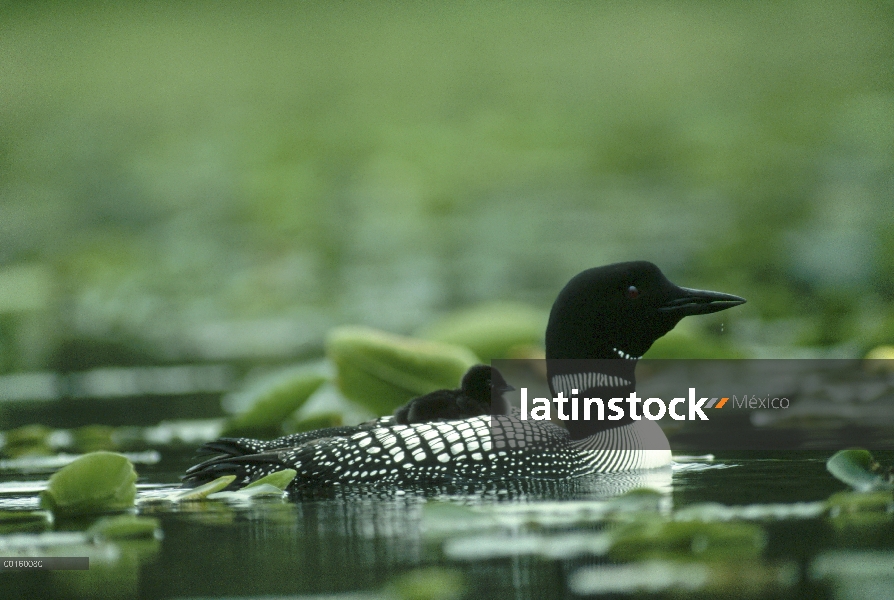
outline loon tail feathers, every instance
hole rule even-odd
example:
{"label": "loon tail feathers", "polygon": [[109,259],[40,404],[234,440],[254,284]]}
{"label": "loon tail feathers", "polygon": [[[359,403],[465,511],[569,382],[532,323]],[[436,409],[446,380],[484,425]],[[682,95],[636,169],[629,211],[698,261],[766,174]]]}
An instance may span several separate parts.
{"label": "loon tail feathers", "polygon": [[233,488],[242,487],[248,483],[266,475],[289,467],[281,459],[279,451],[272,451],[254,454],[218,456],[205,461],[188,469],[183,479],[183,484],[190,487],[201,485],[223,476],[236,475],[236,480],[228,487]]}
{"label": "loon tail feathers", "polygon": [[[236,479],[229,487],[238,488],[267,475],[288,468],[294,469],[299,473],[289,487],[293,489],[316,486],[334,481],[334,474],[342,470],[339,459],[348,443],[346,438],[318,438],[314,443],[290,448],[276,447],[257,452],[219,456],[213,457],[188,469],[183,479],[184,485],[193,486],[200,485],[225,475],[235,475]],[[224,440],[222,445],[233,452],[246,450],[246,442],[251,442],[255,440],[236,439],[238,440]],[[214,446],[218,442],[213,442],[205,446]]]}
{"label": "loon tail feathers", "polygon": [[198,449],[197,454],[220,454],[229,457],[235,457],[261,453],[267,450],[268,442],[246,438],[221,438],[206,443]]}

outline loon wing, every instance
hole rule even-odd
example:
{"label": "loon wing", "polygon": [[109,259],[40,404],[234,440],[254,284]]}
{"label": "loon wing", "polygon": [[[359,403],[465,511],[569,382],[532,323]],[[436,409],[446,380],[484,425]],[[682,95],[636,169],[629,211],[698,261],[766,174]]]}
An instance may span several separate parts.
{"label": "loon wing", "polygon": [[222,454],[228,456],[243,456],[261,453],[273,450],[297,447],[321,439],[339,437],[348,437],[358,432],[393,424],[393,417],[389,416],[351,426],[338,426],[293,434],[270,440],[260,440],[249,438],[220,438],[206,443],[197,450],[197,455],[210,454]]}

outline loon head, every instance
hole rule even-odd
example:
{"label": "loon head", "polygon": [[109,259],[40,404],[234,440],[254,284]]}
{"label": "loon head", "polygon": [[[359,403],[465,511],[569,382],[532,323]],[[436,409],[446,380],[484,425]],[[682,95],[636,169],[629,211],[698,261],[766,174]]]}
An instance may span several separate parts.
{"label": "loon head", "polygon": [[589,269],[572,278],[559,294],[552,308],[546,332],[546,358],[551,359],[636,359],[642,356],[658,338],[669,332],[685,316],[717,312],[744,303],[745,299],[726,293],[691,289],[678,286],[669,281],[655,264],[644,261],[613,264]]}
{"label": "loon head", "polygon": [[[724,293],[684,288],[671,283],[654,263],[636,261],[609,265],[586,270],[571,279],[558,296],[552,308],[546,332],[546,350],[548,381],[552,392],[603,398],[625,397],[636,388],[634,372],[637,361],[656,340],[671,330],[685,316],[712,313],[745,303],[744,298]],[[568,421],[566,425],[573,439],[582,439],[602,430],[632,423],[629,417],[616,421]]]}

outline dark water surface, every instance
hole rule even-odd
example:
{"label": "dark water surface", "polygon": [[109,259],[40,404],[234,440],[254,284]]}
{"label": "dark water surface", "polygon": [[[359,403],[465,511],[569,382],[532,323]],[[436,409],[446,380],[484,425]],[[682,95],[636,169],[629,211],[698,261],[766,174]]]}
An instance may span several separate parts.
{"label": "dark water surface", "polygon": [[[436,597],[493,598],[575,598],[574,578],[594,566],[612,564],[598,549],[601,532],[613,528],[597,515],[611,497],[633,487],[649,486],[663,492],[656,511],[666,516],[706,501],[731,506],[779,504],[785,514],[750,519],[765,528],[767,544],[759,556],[735,559],[736,569],[764,568],[774,581],[759,589],[729,587],[724,597],[833,598],[882,597],[892,575],[870,573],[865,587],[833,583],[813,577],[819,555],[830,550],[871,551],[874,559],[891,559],[888,569],[894,571],[894,529],[889,518],[874,538],[841,536],[825,517],[807,515],[826,497],[845,488],[824,469],[828,452],[777,453],[774,457],[738,455],[695,460],[680,456],[674,469],[633,476],[608,477],[536,489],[496,490],[427,489],[413,490],[340,490],[278,500],[260,500],[240,505],[211,501],[173,505],[149,501],[169,491],[192,460],[190,452],[169,451],[157,466],[141,469],[139,513],[159,518],[163,540],[119,542],[117,556],[100,543],[90,549],[90,572],[0,572],[0,597],[120,597],[165,598],[300,596],[377,597],[410,572],[435,586]],[[34,507],[36,494],[7,492],[0,496],[5,508]],[[894,453],[876,453],[883,462],[891,463]],[[4,482],[30,478],[5,475]],[[476,510],[487,517],[476,522]]]}

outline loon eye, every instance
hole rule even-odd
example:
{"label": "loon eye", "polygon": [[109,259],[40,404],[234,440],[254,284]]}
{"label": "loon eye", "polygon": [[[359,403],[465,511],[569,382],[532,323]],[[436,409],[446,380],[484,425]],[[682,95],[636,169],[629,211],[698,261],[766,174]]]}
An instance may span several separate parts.
{"label": "loon eye", "polygon": [[636,299],[639,295],[640,293],[637,287],[636,287],[632,285],[627,288],[626,292],[626,296],[630,299]]}

